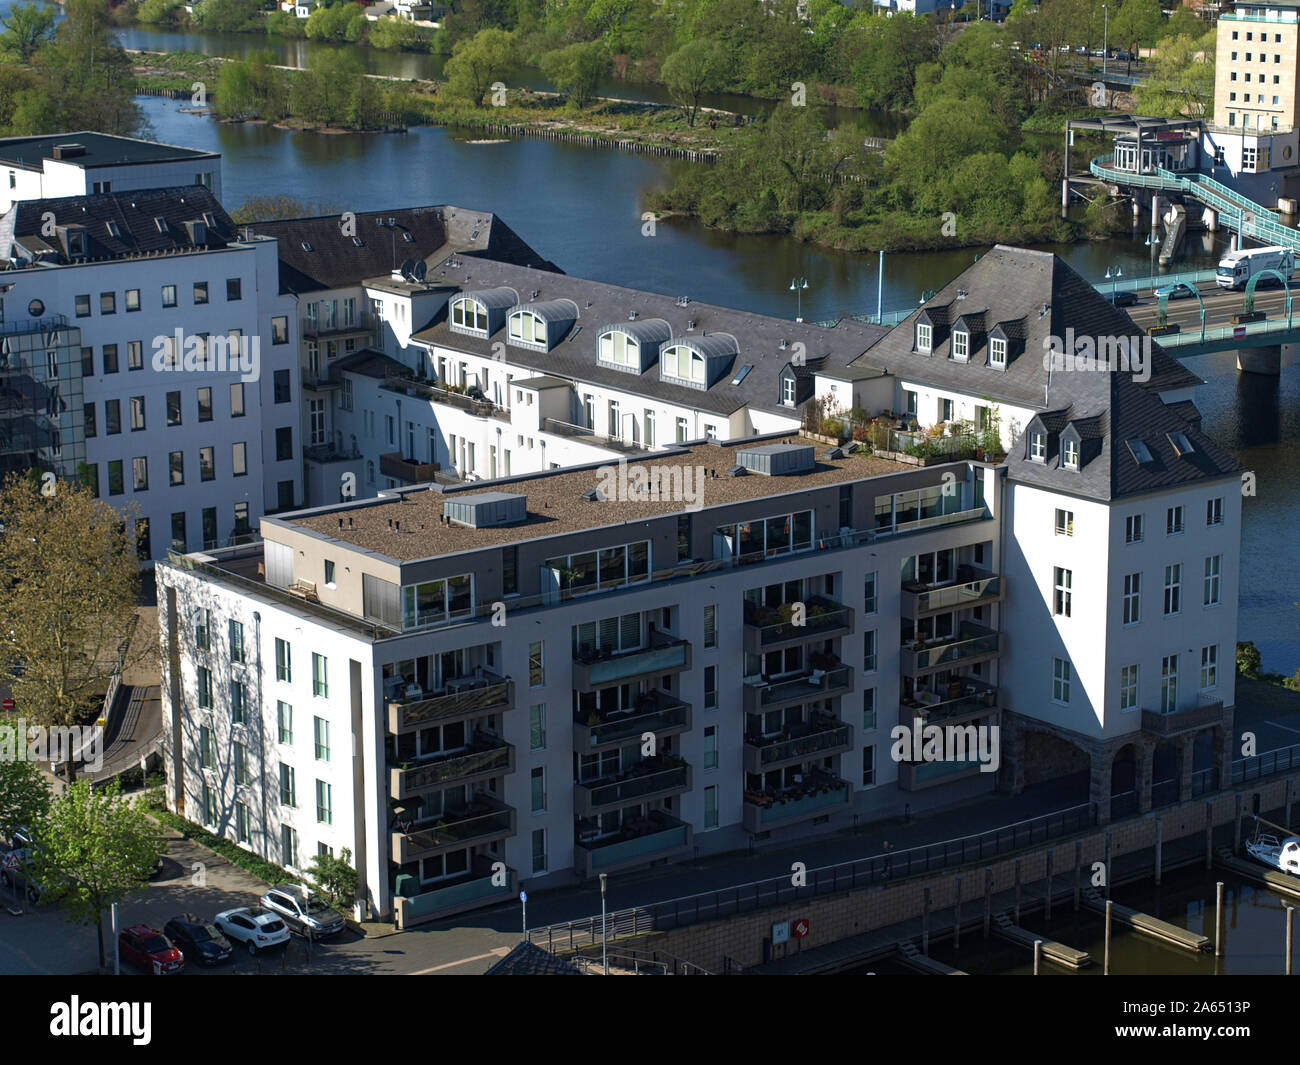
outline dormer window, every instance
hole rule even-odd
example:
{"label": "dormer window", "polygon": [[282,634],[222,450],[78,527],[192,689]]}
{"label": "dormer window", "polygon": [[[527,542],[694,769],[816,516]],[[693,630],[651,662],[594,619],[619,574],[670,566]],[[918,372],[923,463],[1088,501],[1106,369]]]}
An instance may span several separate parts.
{"label": "dormer window", "polygon": [[1029,456],[1032,461],[1041,462],[1045,462],[1047,450],[1046,445],[1046,433],[1040,430],[1035,430],[1030,433],[1029,447]]}
{"label": "dormer window", "polygon": [[640,347],[638,342],[624,333],[615,331],[605,333],[599,337],[598,354],[601,361],[621,366],[633,366],[640,370]]}
{"label": "dormer window", "polygon": [[790,406],[794,406],[796,402],[796,380],[792,377],[784,377],[781,382],[782,392],[781,402],[785,405]]}
{"label": "dormer window", "polygon": [[1065,469],[1077,470],[1079,467],[1079,442],[1072,439],[1065,439],[1063,442],[1063,465]]}
{"label": "dormer window", "polygon": [[951,358],[956,361],[967,362],[969,355],[970,334],[965,331],[953,331],[952,338]]}
{"label": "dormer window", "polygon": [[927,353],[931,353],[932,333],[932,328],[930,324],[918,322],[916,326],[916,347],[918,352]]}
{"label": "dormer window", "polygon": [[68,245],[70,257],[81,257],[87,255],[86,244],[86,234],[82,231],[69,231],[68,236]]}
{"label": "dormer window", "polygon": [[511,340],[530,345],[535,344],[545,346],[547,342],[547,334],[546,323],[530,312],[520,311],[512,314],[509,319],[509,336]]}
{"label": "dormer window", "polygon": [[991,338],[989,346],[989,365],[995,368],[1005,369],[1007,352],[1007,340],[1000,338]]}
{"label": "dormer window", "polygon": [[684,345],[676,345],[665,349],[661,362],[662,369],[665,376],[703,385],[706,381],[705,359]]}
{"label": "dormer window", "polygon": [[454,301],[452,305],[451,321],[454,328],[476,332],[486,335],[489,329],[487,308],[474,299],[463,298]]}

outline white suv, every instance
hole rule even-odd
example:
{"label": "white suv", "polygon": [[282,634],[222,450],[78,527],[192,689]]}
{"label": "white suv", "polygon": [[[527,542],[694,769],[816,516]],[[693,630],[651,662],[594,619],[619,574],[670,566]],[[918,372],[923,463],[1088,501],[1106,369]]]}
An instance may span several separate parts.
{"label": "white suv", "polygon": [[277,913],[255,908],[243,907],[220,912],[214,917],[213,923],[229,940],[245,944],[250,955],[256,955],[258,951],[287,943],[291,936],[286,924]]}
{"label": "white suv", "polygon": [[328,906],[303,885],[281,884],[270,889],[260,900],[262,906],[284,917],[287,923],[308,938],[315,939],[328,937],[342,931],[345,923],[343,915]]}

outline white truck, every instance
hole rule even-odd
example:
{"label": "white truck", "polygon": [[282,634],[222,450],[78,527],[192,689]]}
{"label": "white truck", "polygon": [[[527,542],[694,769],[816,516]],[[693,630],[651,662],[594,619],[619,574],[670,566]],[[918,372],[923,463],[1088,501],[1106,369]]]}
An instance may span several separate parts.
{"label": "white truck", "polygon": [[1294,254],[1292,249],[1280,246],[1273,246],[1231,252],[1220,260],[1216,274],[1216,283],[1221,288],[1242,289],[1252,277],[1265,270],[1274,270],[1289,280],[1293,274]]}

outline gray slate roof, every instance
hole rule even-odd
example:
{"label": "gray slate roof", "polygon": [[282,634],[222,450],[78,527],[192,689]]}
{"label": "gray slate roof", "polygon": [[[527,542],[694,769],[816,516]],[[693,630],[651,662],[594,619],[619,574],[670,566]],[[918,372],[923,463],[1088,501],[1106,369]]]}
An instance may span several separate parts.
{"label": "gray slate roof", "polygon": [[571,961],[559,957],[534,944],[525,941],[520,943],[490,968],[484,975],[584,975]]}

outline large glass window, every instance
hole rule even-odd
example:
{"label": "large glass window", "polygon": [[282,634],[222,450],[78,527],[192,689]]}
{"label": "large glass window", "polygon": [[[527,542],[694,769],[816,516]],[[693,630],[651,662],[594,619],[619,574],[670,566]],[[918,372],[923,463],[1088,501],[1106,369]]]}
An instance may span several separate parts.
{"label": "large glass window", "polygon": [[763,559],[811,549],[813,536],[813,511],[801,511],[796,513],[716,527],[715,534],[719,557],[735,559],[744,562],[755,562]]}
{"label": "large glass window", "polygon": [[469,615],[472,610],[472,576],[460,575],[445,579],[440,579],[403,587],[403,608],[404,628],[410,629],[445,623],[452,618]]}
{"label": "large glass window", "polygon": [[472,299],[461,299],[454,302],[452,306],[452,324],[460,328],[484,332],[488,331],[488,316],[486,307]]}

